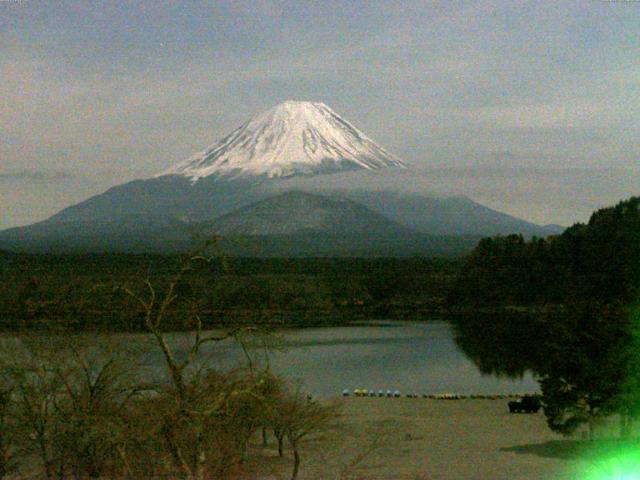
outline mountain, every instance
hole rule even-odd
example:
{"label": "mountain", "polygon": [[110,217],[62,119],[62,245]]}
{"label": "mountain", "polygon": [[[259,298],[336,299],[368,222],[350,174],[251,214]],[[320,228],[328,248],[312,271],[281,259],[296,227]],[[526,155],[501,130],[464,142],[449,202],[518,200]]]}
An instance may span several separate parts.
{"label": "mountain", "polygon": [[157,176],[180,175],[196,181],[202,178],[216,175],[224,178],[255,177],[265,176],[269,178],[286,177],[297,175],[310,175],[356,169],[375,169],[387,167],[404,167],[403,163],[374,142],[324,104],[298,101],[286,101],[248,121],[220,141]]}
{"label": "mountain", "polygon": [[211,231],[223,236],[284,235],[311,233],[330,235],[340,235],[385,236],[409,234],[411,230],[356,202],[341,198],[330,198],[326,196],[297,191],[292,191],[273,196],[221,216],[206,226]]}
{"label": "mountain", "polygon": [[357,191],[343,193],[346,197],[358,202],[414,230],[435,235],[470,235],[489,236],[512,233],[520,233],[527,237],[536,236],[543,237],[561,233],[565,228],[555,225],[541,226],[484,206],[464,196],[440,197],[389,191]]}
{"label": "mountain", "polygon": [[437,236],[419,233],[385,217],[361,204],[345,198],[327,196],[298,191],[292,191],[276,195],[228,213],[203,226],[201,231],[222,235],[224,251],[234,255],[253,256],[291,256],[298,257],[351,256],[456,256],[470,250],[479,241],[477,237],[466,237]]}
{"label": "mountain", "polygon": [[129,222],[92,222],[87,220],[72,223],[44,222],[32,226],[0,232],[0,243],[10,248],[35,252],[62,252],[89,253],[115,251],[130,252],[176,253],[196,247],[204,236],[222,235],[221,249],[228,255],[268,257],[372,257],[432,256],[445,257],[458,256],[471,250],[481,237],[474,236],[429,235],[412,230],[354,201],[340,197],[320,195],[297,191],[277,194],[234,210],[209,222],[188,222],[170,218],[152,223],[141,217],[137,225],[131,217]]}
{"label": "mountain", "polygon": [[[474,246],[468,239],[485,235],[519,233],[541,236],[557,232],[493,210],[464,197],[437,197],[427,193],[406,193],[406,186],[416,173],[322,103],[288,101],[256,116],[210,147],[152,178],[136,180],[115,187],[61,211],[43,222],[0,232],[0,249],[47,252],[144,251],[180,251],[193,246],[193,236],[211,228],[235,239],[226,243],[231,253],[255,255],[401,255],[458,254]],[[391,182],[391,188],[377,186],[370,179],[391,179],[396,174],[400,180]],[[451,235],[465,239],[453,242]],[[234,241],[242,237],[242,246]]]}

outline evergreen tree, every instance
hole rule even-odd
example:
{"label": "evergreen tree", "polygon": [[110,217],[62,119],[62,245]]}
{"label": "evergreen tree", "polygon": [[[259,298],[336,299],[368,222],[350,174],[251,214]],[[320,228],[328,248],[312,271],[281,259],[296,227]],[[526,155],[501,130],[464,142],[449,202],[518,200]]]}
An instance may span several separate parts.
{"label": "evergreen tree", "polygon": [[474,321],[459,320],[459,342],[482,368],[499,373],[522,372],[525,368],[539,375],[545,413],[550,427],[560,433],[570,433],[583,423],[589,423],[591,435],[596,418],[616,412],[621,414],[621,434],[629,432],[629,419],[640,413],[640,318],[632,306],[640,297],[640,197],[634,197],[615,206],[595,212],[587,224],[575,224],[559,236],[525,242],[518,236],[500,237],[482,240],[463,267],[455,285],[452,297],[461,303],[504,306],[513,304],[530,305],[557,304],[552,317],[546,321],[538,315],[534,324],[540,327],[533,336],[533,348],[521,348],[515,340],[522,336],[523,322],[506,322],[500,325],[498,337],[487,335],[487,328],[472,328]]}
{"label": "evergreen tree", "polygon": [[616,307],[591,302],[569,307],[558,322],[549,322],[544,360],[539,366],[540,382],[544,411],[549,428],[563,434],[571,434],[583,423],[589,424],[589,437],[593,439],[594,425],[597,418],[608,415],[621,408],[621,393],[628,373],[628,360],[627,353],[630,342],[629,325],[622,311]]}

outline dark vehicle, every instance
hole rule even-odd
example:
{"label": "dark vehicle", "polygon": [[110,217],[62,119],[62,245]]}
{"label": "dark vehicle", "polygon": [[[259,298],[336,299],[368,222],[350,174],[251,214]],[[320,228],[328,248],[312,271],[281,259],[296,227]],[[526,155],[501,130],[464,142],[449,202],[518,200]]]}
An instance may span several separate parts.
{"label": "dark vehicle", "polygon": [[516,401],[510,401],[508,404],[510,413],[537,413],[541,406],[539,398],[536,396],[526,396],[521,399]]}

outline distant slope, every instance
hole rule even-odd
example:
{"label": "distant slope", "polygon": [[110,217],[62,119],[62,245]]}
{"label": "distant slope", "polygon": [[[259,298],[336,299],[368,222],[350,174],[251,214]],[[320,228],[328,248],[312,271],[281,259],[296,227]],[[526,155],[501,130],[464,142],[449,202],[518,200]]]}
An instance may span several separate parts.
{"label": "distant slope", "polygon": [[476,244],[477,238],[461,237],[439,237],[418,233],[391,220],[352,200],[329,197],[297,191],[292,191],[271,197],[224,215],[210,223],[203,226],[205,231],[222,235],[224,250],[236,255],[253,256],[315,257],[330,256],[338,257],[351,256],[457,256],[470,250]]}
{"label": "distant slope", "polygon": [[356,192],[338,192],[408,227],[424,233],[435,235],[475,235],[488,236],[502,234],[520,233],[526,236],[537,236],[541,237],[561,233],[564,229],[556,225],[541,226],[483,206],[466,197],[435,197],[417,194],[408,194],[386,191],[379,192],[375,191]]}
{"label": "distant slope", "polygon": [[101,252],[140,252],[173,253],[194,248],[204,238],[217,234],[222,235],[221,249],[228,255],[267,257],[353,257],[458,256],[471,250],[480,238],[471,236],[434,236],[413,231],[354,201],[295,191],[272,196],[223,215],[211,222],[191,223],[165,217],[162,222],[150,222],[142,215],[137,218],[130,214],[127,222],[105,220],[101,221],[82,220],[70,223],[50,221],[27,227],[0,232],[0,248],[31,252],[78,253]]}
{"label": "distant slope", "polygon": [[[541,227],[490,209],[465,198],[437,198],[412,194],[408,195],[391,192],[327,192],[322,195],[293,192],[289,195],[274,194],[263,183],[240,180],[228,181],[206,178],[193,185],[186,178],[164,177],[158,179],[130,182],[64,210],[44,222],[0,232],[0,248],[30,252],[94,252],[117,251],[146,252],[183,251],[193,246],[192,236],[200,235],[204,227],[219,229],[224,235],[236,237],[253,237],[252,241],[231,242],[234,251],[244,254],[264,252],[268,257],[279,251],[286,256],[288,249],[275,246],[278,242],[289,245],[293,240],[284,241],[283,235],[298,236],[298,245],[308,245],[298,250],[305,254],[316,251],[328,256],[331,251],[329,237],[334,237],[335,250],[367,255],[367,249],[394,255],[430,255],[427,245],[435,238],[465,237],[464,247],[453,249],[460,254],[473,246],[468,239],[497,234],[521,233],[526,236],[544,236],[557,233],[562,229]],[[267,235],[262,244],[272,246],[261,249],[252,244],[258,237]],[[320,238],[307,234],[312,231],[323,232]],[[377,247],[372,244],[371,237],[376,237]],[[382,238],[386,238],[387,246],[381,246]]]}
{"label": "distant slope", "polygon": [[193,185],[187,178],[176,176],[169,176],[152,179],[137,180],[113,187],[101,194],[64,209],[40,224],[54,224],[83,222],[98,223],[121,223],[137,225],[141,222],[150,225],[161,225],[178,221],[189,223],[208,221],[227,212],[265,197],[269,194],[262,186],[260,182],[240,180],[228,181],[219,181],[215,178],[206,178]]}
{"label": "distant slope", "polygon": [[291,191],[271,197],[221,216],[209,224],[209,228],[224,236],[235,235],[288,235],[314,232],[335,235],[389,236],[414,233],[409,229],[354,201],[341,198],[335,198],[298,191]]}

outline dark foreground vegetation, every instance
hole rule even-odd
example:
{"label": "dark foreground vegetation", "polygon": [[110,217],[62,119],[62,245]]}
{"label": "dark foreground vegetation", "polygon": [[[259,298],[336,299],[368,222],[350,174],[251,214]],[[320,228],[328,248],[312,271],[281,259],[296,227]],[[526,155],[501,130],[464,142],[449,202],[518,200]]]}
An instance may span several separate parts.
{"label": "dark foreground vegetation", "polygon": [[182,385],[173,381],[155,384],[140,381],[138,367],[132,366],[132,353],[92,346],[83,348],[66,343],[58,346],[55,355],[47,345],[35,345],[35,350],[21,351],[20,364],[3,365],[2,386],[0,393],[0,478],[183,478],[187,479],[236,478],[241,472],[256,468],[255,450],[248,443],[262,431],[279,444],[281,456],[292,451],[293,477],[297,476],[302,460],[302,442],[307,436],[318,433],[336,414],[335,408],[309,399],[299,391],[287,389],[283,381],[266,371],[241,370],[223,373],[210,369],[182,374]]}
{"label": "dark foreground vegetation", "polygon": [[588,223],[574,225],[561,235],[527,242],[520,235],[483,239],[464,264],[450,294],[450,300],[473,311],[493,309],[493,314],[458,317],[455,321],[460,346],[485,373],[518,376],[528,369],[538,377],[543,396],[544,409],[550,428],[561,433],[572,433],[582,424],[588,424],[591,437],[598,419],[615,414],[620,417],[620,435],[627,436],[631,423],[640,415],[640,267],[640,198],[636,197],[594,213]]}
{"label": "dark foreground vegetation", "polygon": [[[172,330],[189,330],[191,314],[196,309],[206,328],[232,324],[274,324],[296,326],[344,324],[353,319],[384,318],[416,319],[444,310],[448,286],[454,279],[458,263],[451,260],[425,259],[284,259],[214,258],[209,262],[197,265],[180,287],[179,296],[167,313],[165,328]],[[0,330],[39,329],[126,331],[144,331],[144,313],[139,304],[125,294],[122,285],[137,290],[148,280],[163,289],[185,257],[177,256],[119,255],[29,255],[4,253],[0,255]]]}
{"label": "dark foreground vegetation", "polygon": [[[118,290],[141,308],[143,329],[149,334],[150,345],[145,346],[115,346],[108,338],[65,335],[26,334],[3,337],[0,353],[0,477],[55,478],[179,478],[191,480],[238,478],[257,464],[250,448],[250,441],[261,431],[264,444],[270,434],[277,442],[279,455],[284,456],[285,440],[293,455],[291,479],[297,478],[302,460],[301,444],[308,437],[317,433],[337,415],[335,405],[320,403],[288,385],[266,368],[257,368],[247,351],[247,367],[233,371],[220,371],[201,352],[205,345],[230,339],[243,343],[247,338],[266,334],[255,326],[242,326],[205,333],[196,309],[187,318],[193,331],[186,355],[178,356],[166,334],[167,314],[188,284],[187,279],[197,263],[208,263],[208,258],[201,255],[187,258],[162,286],[148,280],[140,287],[121,286]],[[158,368],[142,362],[147,347],[159,350],[164,361],[163,373],[157,380],[146,368]]]}

